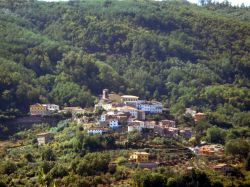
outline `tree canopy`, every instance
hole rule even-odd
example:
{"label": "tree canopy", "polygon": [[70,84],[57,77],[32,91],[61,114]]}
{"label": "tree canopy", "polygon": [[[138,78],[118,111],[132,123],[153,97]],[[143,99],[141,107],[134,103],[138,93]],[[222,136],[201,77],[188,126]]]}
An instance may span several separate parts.
{"label": "tree canopy", "polygon": [[91,106],[104,87],[116,92],[140,95],[141,98],[154,98],[169,103],[173,112],[177,113],[182,111],[186,107],[194,106],[200,110],[209,111],[221,121],[240,126],[249,126],[250,92],[249,75],[250,67],[250,12],[248,7],[234,7],[227,3],[216,3],[201,0],[202,7],[183,1],[110,1],[99,0],[89,1],[47,2],[22,0],[24,1],[1,1],[0,7],[0,117],[14,116],[26,113],[29,105],[35,102],[52,102],[60,105],[77,106]]}

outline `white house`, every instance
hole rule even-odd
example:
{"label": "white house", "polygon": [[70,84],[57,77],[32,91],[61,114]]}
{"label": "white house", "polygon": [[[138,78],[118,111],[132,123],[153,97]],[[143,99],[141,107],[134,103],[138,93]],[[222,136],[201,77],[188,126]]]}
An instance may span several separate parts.
{"label": "white house", "polygon": [[118,128],[119,126],[119,124],[118,119],[114,118],[112,119],[110,119],[109,122],[109,127],[112,128]]}
{"label": "white house", "polygon": [[154,129],[155,125],[156,125],[156,121],[145,121],[145,128],[150,129]]}
{"label": "white house", "polygon": [[138,110],[141,110],[146,112],[147,113],[162,113],[163,109],[163,106],[161,102],[153,101],[144,101],[142,100],[137,102],[137,106]]}
{"label": "white house", "polygon": [[141,132],[142,131],[142,127],[139,125],[128,125],[128,132],[132,132],[136,131]]}
{"label": "white house", "polygon": [[102,115],[100,117],[100,122],[105,122],[106,120],[107,115],[105,111],[103,114],[102,112]]}
{"label": "white house", "polygon": [[35,103],[37,104],[30,105],[30,114],[33,116],[45,116],[50,115],[54,112],[60,111],[59,110],[59,106],[54,104],[45,104]]}
{"label": "white house", "polygon": [[88,134],[94,134],[92,135],[97,134],[101,134],[101,135],[109,131],[108,130],[107,128],[99,127],[93,127],[91,128],[90,128],[87,130]]}
{"label": "white house", "polygon": [[103,103],[102,106],[103,109],[107,111],[109,111],[112,107],[112,103]]}
{"label": "white house", "polygon": [[145,122],[144,121],[136,120],[133,119],[133,120],[129,122],[128,128],[128,132],[136,131],[140,132],[143,130],[141,129],[147,128],[145,126]]}
{"label": "white house", "polygon": [[45,105],[49,111],[59,111],[59,106],[55,104],[45,104]]}
{"label": "white house", "polygon": [[47,144],[50,140],[51,142],[52,137],[52,133],[39,133],[41,134],[37,134],[37,137],[38,145]]}
{"label": "white house", "polygon": [[129,106],[125,106],[121,107],[117,107],[117,109],[119,112],[130,113],[133,117],[138,118],[138,110],[136,108]]}

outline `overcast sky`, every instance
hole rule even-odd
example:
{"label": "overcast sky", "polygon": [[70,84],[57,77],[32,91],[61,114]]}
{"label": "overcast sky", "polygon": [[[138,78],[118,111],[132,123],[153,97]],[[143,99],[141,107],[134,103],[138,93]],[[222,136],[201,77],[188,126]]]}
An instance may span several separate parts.
{"label": "overcast sky", "polygon": [[[232,5],[241,5],[243,3],[248,6],[250,6],[250,0],[229,0],[227,1],[231,2]],[[198,0],[187,0],[193,3],[197,3],[200,1]],[[45,1],[68,1],[66,0],[42,0]],[[222,2],[225,0],[216,0],[214,1]]]}

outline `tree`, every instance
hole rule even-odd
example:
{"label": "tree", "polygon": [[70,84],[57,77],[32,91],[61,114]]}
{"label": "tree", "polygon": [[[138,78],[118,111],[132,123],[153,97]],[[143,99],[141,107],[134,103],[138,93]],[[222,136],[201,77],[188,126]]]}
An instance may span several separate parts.
{"label": "tree", "polygon": [[193,170],[184,175],[180,177],[178,181],[177,179],[177,186],[188,186],[205,187],[210,187],[211,185],[211,184],[210,180],[206,174],[206,173],[199,171]]}
{"label": "tree", "polygon": [[60,165],[56,164],[58,165],[56,165],[52,168],[48,174],[49,176],[50,174],[52,178],[63,178],[63,177],[68,175],[67,167],[66,169],[64,166]]}
{"label": "tree", "polygon": [[43,150],[42,157],[42,159],[46,161],[55,161],[56,160],[56,156],[51,148],[47,148],[44,152]]}
{"label": "tree", "polygon": [[223,144],[225,143],[226,131],[220,128],[216,127],[210,127],[207,131],[207,137],[206,135],[208,142],[212,143],[216,143]]}
{"label": "tree", "polygon": [[250,155],[249,153],[247,159],[246,157],[245,165],[245,169],[248,171],[250,171]]}
{"label": "tree", "polygon": [[206,5],[205,4],[205,0],[199,0],[199,2],[201,5],[202,6]]}
{"label": "tree", "polygon": [[143,171],[141,172],[136,172],[133,176],[133,181],[135,185],[135,186],[152,187],[150,186],[164,187],[166,182],[167,182],[166,178],[161,174],[152,172],[147,172]]}
{"label": "tree", "polygon": [[227,154],[233,155],[236,156],[236,155],[240,156],[244,158],[247,158],[248,155],[250,150],[250,146],[248,142],[246,140],[238,139],[233,139],[229,141],[228,141],[225,146],[225,150]]}
{"label": "tree", "polygon": [[9,175],[13,173],[17,170],[17,165],[13,162],[9,161],[5,161],[7,162],[4,162],[3,167],[3,173]]}
{"label": "tree", "polygon": [[33,156],[31,153],[26,153],[28,154],[24,154],[26,155],[24,156],[27,161],[29,162],[33,162],[34,161]]}

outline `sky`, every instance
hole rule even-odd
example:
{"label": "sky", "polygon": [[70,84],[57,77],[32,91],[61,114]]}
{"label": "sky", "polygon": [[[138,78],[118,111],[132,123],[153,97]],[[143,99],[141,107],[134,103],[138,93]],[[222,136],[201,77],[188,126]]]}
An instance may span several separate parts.
{"label": "sky", "polygon": [[[241,5],[243,2],[246,6],[250,6],[250,0],[227,0],[233,5]],[[68,1],[66,0],[42,0],[45,1],[51,2],[54,1]],[[187,0],[193,3],[197,3],[200,1],[198,0]],[[222,2],[225,0],[216,0],[214,1]]]}
{"label": "sky", "polygon": [[[248,6],[250,6],[250,0],[227,0],[233,5],[241,5],[243,3]],[[193,3],[198,3],[199,0],[187,0]],[[222,2],[225,0],[215,0],[218,2]]]}

